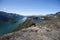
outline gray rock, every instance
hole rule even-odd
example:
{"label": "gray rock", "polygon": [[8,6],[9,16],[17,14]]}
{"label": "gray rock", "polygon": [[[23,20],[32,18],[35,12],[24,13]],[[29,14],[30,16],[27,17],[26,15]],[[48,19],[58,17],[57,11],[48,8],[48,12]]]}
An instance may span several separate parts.
{"label": "gray rock", "polygon": [[[28,27],[30,28],[23,29],[19,31],[8,34],[1,37],[0,36],[0,40],[60,40],[60,29],[59,31],[55,30],[54,30],[47,32],[49,31],[45,30],[49,28],[44,28],[32,27]],[[34,30],[39,30],[37,32]]]}

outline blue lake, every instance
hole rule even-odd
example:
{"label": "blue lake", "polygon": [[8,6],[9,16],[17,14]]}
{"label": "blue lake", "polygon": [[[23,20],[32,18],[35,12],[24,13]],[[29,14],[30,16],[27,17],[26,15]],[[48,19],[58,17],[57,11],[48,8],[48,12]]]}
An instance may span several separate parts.
{"label": "blue lake", "polygon": [[6,24],[0,25],[0,36],[5,35],[3,34],[11,33],[14,29],[18,27],[18,25],[24,22],[26,22],[24,21],[28,18],[26,17],[23,18],[19,20],[15,23],[11,24]]}
{"label": "blue lake", "polygon": [[45,20],[41,18],[38,18],[36,19],[35,20],[36,23],[39,23]]}

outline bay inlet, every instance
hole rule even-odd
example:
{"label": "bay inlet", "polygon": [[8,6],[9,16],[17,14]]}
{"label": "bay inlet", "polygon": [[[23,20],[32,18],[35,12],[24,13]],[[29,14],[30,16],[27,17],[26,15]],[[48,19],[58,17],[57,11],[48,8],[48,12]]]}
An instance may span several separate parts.
{"label": "bay inlet", "polygon": [[5,34],[10,33],[15,29],[19,26],[17,25],[19,25],[24,22],[26,21],[27,17],[25,17],[19,20],[15,23],[11,24],[6,24],[0,25],[0,36],[4,35]]}

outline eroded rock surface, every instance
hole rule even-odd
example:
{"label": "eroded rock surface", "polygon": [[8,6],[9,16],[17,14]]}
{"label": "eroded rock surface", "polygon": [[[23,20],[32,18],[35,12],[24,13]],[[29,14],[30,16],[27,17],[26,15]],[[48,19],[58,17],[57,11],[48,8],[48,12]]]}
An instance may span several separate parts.
{"label": "eroded rock surface", "polygon": [[19,31],[8,34],[1,37],[0,36],[0,40],[60,40],[60,29],[58,30],[54,29],[56,30],[52,30],[46,27],[41,27],[37,26],[35,27],[31,26],[33,27],[26,28]]}

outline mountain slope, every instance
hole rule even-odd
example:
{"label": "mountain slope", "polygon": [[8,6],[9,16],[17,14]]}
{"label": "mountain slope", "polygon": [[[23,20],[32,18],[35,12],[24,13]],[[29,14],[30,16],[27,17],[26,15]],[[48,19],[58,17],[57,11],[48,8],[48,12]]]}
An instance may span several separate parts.
{"label": "mountain slope", "polygon": [[1,11],[0,12],[0,24],[5,23],[14,23],[18,21],[18,20],[23,18],[25,16],[22,16],[17,14],[9,13]]}

